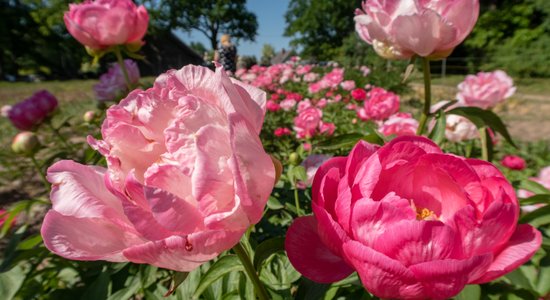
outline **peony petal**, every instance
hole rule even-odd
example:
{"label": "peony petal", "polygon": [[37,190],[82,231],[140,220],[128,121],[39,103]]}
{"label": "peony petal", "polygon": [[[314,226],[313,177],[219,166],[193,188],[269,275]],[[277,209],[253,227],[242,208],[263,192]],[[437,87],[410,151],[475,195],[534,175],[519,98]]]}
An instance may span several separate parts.
{"label": "peony petal", "polygon": [[409,270],[399,262],[388,257],[356,241],[349,241],[344,244],[343,250],[346,256],[356,269],[360,277],[363,284],[368,291],[380,298],[421,298],[423,294],[423,287],[416,279],[414,273]]}
{"label": "peony petal", "polygon": [[323,283],[330,283],[338,281],[347,277],[354,271],[342,258],[336,255],[326,247],[319,237],[317,229],[317,223],[314,216],[308,216],[296,218],[287,231],[285,242],[285,248],[289,259],[293,266],[304,276],[316,282]]}
{"label": "peony petal", "polygon": [[477,279],[472,278],[473,283],[484,283],[489,282],[497,278],[510,272],[531,259],[531,258],[540,247],[542,242],[542,234],[535,228],[526,224],[519,224],[503,250],[497,255],[485,274],[481,278]]}
{"label": "peony petal", "polygon": [[487,254],[488,255],[477,256],[464,260],[456,260],[452,259],[442,260],[437,260],[421,263],[408,267],[414,274],[414,275],[424,288],[424,294],[423,298],[434,299],[448,299],[458,294],[465,286],[468,282],[469,277],[471,273],[476,273],[478,269],[485,269],[490,263],[493,255]]}
{"label": "peony petal", "polygon": [[51,251],[65,258],[76,260],[105,260],[115,262],[122,262],[126,260],[122,254],[123,250],[132,246],[141,244],[145,242],[138,234],[129,229],[119,225],[107,218],[101,218],[66,216],[59,213],[54,210],[50,210],[46,215],[44,219],[41,231],[45,246]]}
{"label": "peony petal", "polygon": [[230,249],[238,243],[244,231],[211,230],[213,231],[204,231],[186,236],[172,236],[162,240],[153,241],[127,249],[123,253],[126,258],[135,263],[145,263],[164,268],[182,272],[190,272],[202,264],[216,257],[222,252]]}
{"label": "peony petal", "polygon": [[180,198],[163,190],[146,186],[144,189],[146,198],[150,205],[152,214],[159,224],[171,231],[180,234],[189,234],[196,231],[198,229],[204,228],[203,220],[204,218],[197,208],[197,207],[183,199]]}

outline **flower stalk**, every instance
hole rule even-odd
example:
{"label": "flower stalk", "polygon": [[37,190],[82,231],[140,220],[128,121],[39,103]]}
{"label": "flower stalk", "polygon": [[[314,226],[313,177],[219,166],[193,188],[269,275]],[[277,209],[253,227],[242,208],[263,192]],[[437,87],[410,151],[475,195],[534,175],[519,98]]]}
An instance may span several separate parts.
{"label": "flower stalk", "polygon": [[424,105],[418,128],[416,134],[421,135],[424,131],[427,122],[430,115],[431,101],[431,81],[430,62],[429,58],[422,58],[423,66],[424,88],[425,99],[424,100]]}
{"label": "flower stalk", "polygon": [[133,85],[130,80],[129,77],[127,69],[123,58],[121,53],[120,46],[116,46],[115,48],[114,46],[114,53],[117,59],[117,62],[121,69],[127,86],[128,87],[128,91],[130,91],[133,89]]}
{"label": "flower stalk", "polygon": [[267,292],[256,271],[253,265],[249,256],[244,248],[240,242],[232,248],[233,250],[241,261],[248,276],[251,280],[254,286],[257,295],[260,300],[266,300],[270,299]]}

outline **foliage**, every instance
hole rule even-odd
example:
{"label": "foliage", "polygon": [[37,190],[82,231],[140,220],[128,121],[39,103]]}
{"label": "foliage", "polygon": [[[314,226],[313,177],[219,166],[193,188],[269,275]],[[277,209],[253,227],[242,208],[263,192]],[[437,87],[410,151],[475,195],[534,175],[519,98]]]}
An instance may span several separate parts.
{"label": "foliage", "polygon": [[268,44],[264,44],[262,50],[262,56],[260,60],[260,65],[270,65],[271,63],[271,59],[274,57],[276,53],[275,49],[272,45]]}
{"label": "foliage", "polygon": [[312,57],[318,60],[331,60],[338,54],[338,49],[343,43],[343,39],[349,35],[354,29],[353,13],[355,9],[360,7],[361,0],[350,1],[342,0],[292,0],[285,15],[287,26],[285,30],[285,35],[293,38],[291,44],[295,46],[301,46],[303,50],[302,55],[306,57]]}

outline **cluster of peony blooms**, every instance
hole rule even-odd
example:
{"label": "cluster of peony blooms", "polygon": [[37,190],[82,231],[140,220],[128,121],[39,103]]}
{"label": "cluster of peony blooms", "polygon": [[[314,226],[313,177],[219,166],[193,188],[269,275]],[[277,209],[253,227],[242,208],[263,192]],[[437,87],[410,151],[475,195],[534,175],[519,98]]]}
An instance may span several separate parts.
{"label": "cluster of peony blooms", "polygon": [[30,97],[10,107],[7,106],[3,108],[4,112],[15,127],[21,130],[33,130],[45,120],[58,106],[58,101],[54,96],[47,91],[43,90],[37,92]]}
{"label": "cluster of peony blooms", "polygon": [[[124,96],[129,92],[123,71],[119,65],[115,63],[113,63],[107,72],[101,75],[98,83],[93,86],[94,92],[98,101],[111,101],[119,99]],[[140,74],[138,66],[135,61],[127,59],[124,62],[129,81],[133,85],[138,85],[140,78]]]}

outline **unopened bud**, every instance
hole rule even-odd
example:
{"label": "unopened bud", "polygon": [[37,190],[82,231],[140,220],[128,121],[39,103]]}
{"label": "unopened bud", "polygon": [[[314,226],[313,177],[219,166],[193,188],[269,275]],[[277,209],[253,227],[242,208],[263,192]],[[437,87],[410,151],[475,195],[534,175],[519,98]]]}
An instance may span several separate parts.
{"label": "unopened bud", "polygon": [[94,121],[97,117],[97,113],[94,111],[90,110],[90,111],[85,112],[83,116],[83,120],[87,123],[90,123]]}
{"label": "unopened bud", "polygon": [[11,147],[14,152],[18,154],[27,155],[25,156],[30,156],[40,149],[40,143],[35,133],[27,131],[23,131],[25,132],[21,132],[14,137]]}
{"label": "unopened bud", "polygon": [[299,153],[294,152],[289,155],[289,161],[291,165],[295,165],[295,166],[300,164],[300,158],[298,154]]}
{"label": "unopened bud", "polygon": [[1,107],[0,111],[0,115],[3,117],[8,117],[9,113],[12,108],[12,106],[10,105],[5,105]]}

